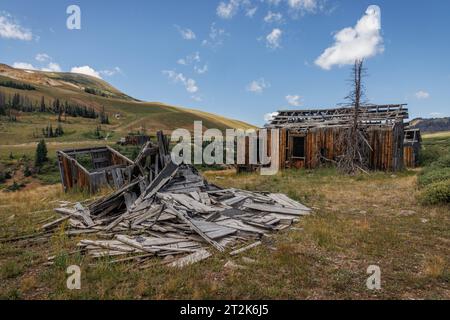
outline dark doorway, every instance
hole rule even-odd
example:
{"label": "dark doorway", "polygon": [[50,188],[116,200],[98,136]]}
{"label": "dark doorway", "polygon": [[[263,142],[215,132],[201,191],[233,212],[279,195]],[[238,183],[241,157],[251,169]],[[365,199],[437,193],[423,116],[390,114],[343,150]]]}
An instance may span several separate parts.
{"label": "dark doorway", "polygon": [[293,141],[293,147],[292,156],[295,158],[304,158],[305,156],[305,137],[294,137],[296,136],[292,137]]}

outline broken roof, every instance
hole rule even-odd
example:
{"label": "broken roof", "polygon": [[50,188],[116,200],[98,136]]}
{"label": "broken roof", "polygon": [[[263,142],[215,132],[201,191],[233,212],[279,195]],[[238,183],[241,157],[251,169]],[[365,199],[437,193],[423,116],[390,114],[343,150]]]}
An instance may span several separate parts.
{"label": "broken roof", "polygon": [[[298,110],[280,110],[276,116],[265,126],[269,128],[283,128],[290,127],[300,129],[306,129],[318,127],[333,126],[350,126],[353,120],[354,106],[328,109]],[[398,122],[402,122],[409,117],[408,109],[405,104],[392,104],[388,105],[365,105],[360,107],[359,112],[359,122],[365,125],[391,125]]]}

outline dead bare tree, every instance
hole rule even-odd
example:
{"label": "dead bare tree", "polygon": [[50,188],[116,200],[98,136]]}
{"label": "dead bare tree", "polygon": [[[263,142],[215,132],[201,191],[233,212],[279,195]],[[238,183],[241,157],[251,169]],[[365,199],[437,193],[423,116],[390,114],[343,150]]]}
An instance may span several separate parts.
{"label": "dead bare tree", "polygon": [[371,147],[367,141],[367,136],[363,126],[361,126],[359,115],[361,106],[365,103],[365,90],[363,82],[363,78],[366,71],[363,66],[363,60],[355,60],[350,79],[352,89],[346,99],[354,108],[353,119],[352,124],[341,137],[341,141],[340,142],[343,153],[338,162],[338,168],[342,171],[349,174],[353,174],[359,171],[367,172],[368,163],[368,151]]}

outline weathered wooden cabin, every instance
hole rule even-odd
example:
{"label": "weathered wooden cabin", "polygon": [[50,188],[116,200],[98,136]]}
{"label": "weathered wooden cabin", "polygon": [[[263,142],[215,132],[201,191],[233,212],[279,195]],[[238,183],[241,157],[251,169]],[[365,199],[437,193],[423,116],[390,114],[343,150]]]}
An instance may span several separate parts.
{"label": "weathered wooden cabin", "polygon": [[420,129],[414,128],[405,128],[404,147],[404,165],[409,168],[413,168],[419,165],[419,159],[421,147],[422,140],[421,133]]}
{"label": "weathered wooden cabin", "polygon": [[57,152],[58,161],[62,183],[65,191],[73,189],[86,190],[92,193],[97,192],[100,188],[108,185],[114,188],[119,188],[125,184],[130,182],[134,166],[134,162],[110,147],[107,146],[103,147],[99,147],[58,151]]}
{"label": "weathered wooden cabin", "polygon": [[[279,139],[279,157],[280,169],[293,168],[316,168],[324,164],[335,163],[342,154],[345,132],[353,126],[354,118],[354,107],[345,107],[344,108],[305,110],[281,110],[265,126],[267,129],[276,128],[280,130]],[[402,104],[395,105],[369,105],[360,108],[358,116],[359,126],[364,130],[366,139],[369,145],[366,160],[370,169],[375,170],[394,171],[401,170],[404,166],[403,146],[404,142],[404,120],[408,118],[408,109]]]}

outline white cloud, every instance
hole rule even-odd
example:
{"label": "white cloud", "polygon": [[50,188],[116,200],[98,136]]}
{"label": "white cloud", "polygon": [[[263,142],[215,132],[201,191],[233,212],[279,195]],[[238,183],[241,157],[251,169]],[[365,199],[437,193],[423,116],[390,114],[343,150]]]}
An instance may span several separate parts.
{"label": "white cloud", "polygon": [[48,54],[44,53],[40,53],[36,55],[35,60],[39,61],[40,62],[45,62],[51,60],[51,58]]}
{"label": "white cloud", "polygon": [[278,114],[278,112],[274,112],[272,113],[268,113],[264,115],[264,120],[267,122],[269,122],[273,120]]}
{"label": "white cloud", "polygon": [[196,39],[196,35],[191,29],[187,28],[184,29],[178,26],[175,26],[178,30],[182,38],[186,40],[194,40]]}
{"label": "white cloud", "polygon": [[301,106],[301,97],[298,95],[287,95],[285,98],[289,105],[298,107]]}
{"label": "white cloud", "polygon": [[280,4],[281,0],[266,0],[269,5],[274,6],[278,6]]}
{"label": "white cloud", "polygon": [[383,39],[380,33],[381,29],[381,11],[379,7],[375,5],[371,5],[367,9],[364,16],[359,20],[354,28],[350,27],[341,30],[334,35],[335,42],[331,47],[327,48],[315,62],[319,66],[324,69],[328,70],[335,65],[342,65],[353,64],[355,60],[359,59],[368,58],[384,51],[383,43]]}
{"label": "white cloud", "polygon": [[40,68],[39,68],[29,63],[23,62],[15,62],[14,64],[13,62],[13,67],[18,69],[33,70],[39,70],[47,72],[61,72],[61,68],[58,63],[50,62],[47,66]]}
{"label": "white cloud", "polygon": [[290,8],[294,10],[298,10],[310,12],[315,12],[318,7],[318,0],[288,0],[288,4]]}
{"label": "white cloud", "polygon": [[258,9],[258,7],[251,7],[253,8],[248,8],[246,11],[246,16],[252,18],[253,18],[253,17],[256,13]]}
{"label": "white cloud", "polygon": [[0,12],[0,37],[2,38],[29,41],[33,39],[33,35],[31,31],[23,27],[17,22],[14,20],[10,14],[4,12]]}
{"label": "white cloud", "polygon": [[283,15],[280,13],[275,13],[271,11],[270,10],[264,18],[264,21],[267,23],[277,23],[282,21],[283,19]]}
{"label": "white cloud", "polygon": [[443,113],[437,112],[434,112],[430,113],[430,116],[435,117],[442,117],[443,115]]}
{"label": "white cloud", "polygon": [[416,91],[415,95],[417,99],[428,99],[430,96],[429,92],[428,92],[421,90],[417,92]]}
{"label": "white cloud", "polygon": [[264,78],[260,78],[260,79],[252,81],[251,83],[247,85],[246,89],[247,91],[259,94],[263,92],[266,89],[270,87],[270,83],[267,83]]}
{"label": "white cloud", "polygon": [[197,63],[201,61],[201,58],[199,52],[195,52],[195,53],[189,55],[184,58],[182,58],[177,61],[178,64],[183,65],[190,65],[194,63]]}
{"label": "white cloud", "polygon": [[61,72],[61,66],[60,68],[59,64],[52,62],[50,62],[47,67],[45,67],[41,69],[42,71],[51,72]]}
{"label": "white cloud", "polygon": [[202,43],[203,46],[208,46],[213,49],[215,49],[223,45],[225,38],[226,37],[230,35],[224,29],[216,27],[216,23],[212,23],[211,25],[209,34],[207,39],[203,40]]}
{"label": "white cloud", "polygon": [[108,69],[100,71],[99,72],[100,74],[111,77],[117,74],[122,74],[122,70],[118,67],[117,66],[111,69]]}
{"label": "white cloud", "polygon": [[70,72],[75,73],[82,74],[102,79],[99,72],[94,70],[94,69],[89,66],[82,66],[78,67],[73,67]]}
{"label": "white cloud", "polygon": [[239,0],[230,0],[228,3],[224,2],[220,2],[216,10],[217,15],[221,18],[226,19],[230,19],[238,12],[239,6]]}
{"label": "white cloud", "polygon": [[266,45],[267,47],[272,49],[276,49],[281,47],[281,40],[282,32],[280,29],[276,28],[274,29],[273,29],[271,33],[266,36]]}
{"label": "white cloud", "polygon": [[192,97],[191,95],[191,99],[192,99],[197,102],[199,102],[203,101],[202,97],[197,95],[193,95]]}
{"label": "white cloud", "polygon": [[190,78],[185,77],[182,73],[177,73],[176,71],[170,70],[166,70],[162,71],[162,73],[175,83],[180,83],[184,85],[187,92],[192,93],[192,94],[198,92],[199,90],[195,80]]}
{"label": "white cloud", "polygon": [[194,68],[195,72],[199,74],[203,74],[207,73],[208,69],[208,65],[206,64],[202,67],[195,66]]}
{"label": "white cloud", "polygon": [[13,68],[21,69],[32,70],[38,70],[32,64],[23,62],[14,62],[13,64]]}

